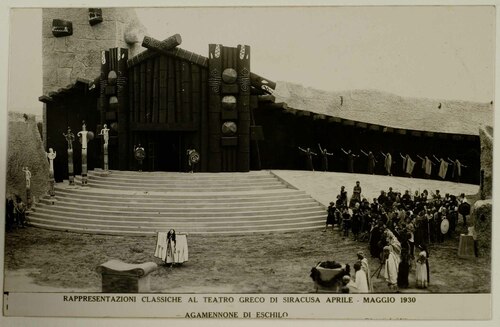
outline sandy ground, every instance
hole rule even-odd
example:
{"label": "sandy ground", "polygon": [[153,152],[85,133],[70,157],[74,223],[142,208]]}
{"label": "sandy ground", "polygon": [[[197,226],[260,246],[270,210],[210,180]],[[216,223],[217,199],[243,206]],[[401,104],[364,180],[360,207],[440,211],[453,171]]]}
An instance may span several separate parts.
{"label": "sandy ground", "polygon": [[[193,235],[188,237],[189,249],[189,261],[177,267],[167,267],[158,259],[153,257],[157,237],[138,236],[134,237],[67,233],[29,227],[6,233],[5,254],[5,291],[58,292],[98,292],[100,288],[100,277],[94,268],[110,259],[118,259],[130,263],[156,262],[160,268],[151,274],[151,292],[184,293],[309,293],[314,291],[314,284],[309,276],[311,268],[321,261],[330,260],[352,264],[356,261],[356,252],[362,250],[369,254],[368,243],[355,241],[349,238],[343,239],[338,231],[309,230],[300,232],[289,232],[262,234],[213,236]],[[415,189],[419,186],[454,193],[475,193],[477,186],[434,181],[378,176],[314,172],[272,171],[297,187],[306,191],[323,204],[327,204],[344,184],[349,191],[356,180],[360,180],[365,195],[372,196],[391,185],[396,190]],[[466,230],[460,224],[454,237],[438,245],[432,243],[430,250],[431,283],[426,292],[490,292],[491,278],[491,259],[489,253],[482,253],[478,259],[462,259],[457,257],[458,235]],[[389,292],[384,280],[374,278],[375,292]],[[414,288],[414,264],[410,274],[410,289],[401,292],[422,292]],[[377,259],[368,258],[373,273],[380,265]]]}
{"label": "sandy ground", "polygon": [[[156,241],[155,237],[125,237],[64,233],[33,228],[27,228],[8,233],[6,239],[6,262],[5,291],[55,292],[59,291],[74,292],[86,291],[99,292],[100,276],[94,271],[98,265],[112,259],[117,259],[131,263],[156,262],[160,268],[151,274],[151,292],[182,293],[308,293],[314,291],[314,285],[309,276],[311,268],[320,261],[333,260],[353,265],[358,249],[368,253],[367,243],[342,238],[338,231],[311,231],[267,234],[223,236],[188,236],[190,261],[176,267],[167,267],[158,259],[153,257]],[[457,257],[457,238],[430,247],[431,284],[428,292],[490,292],[490,258],[487,254],[475,259],[462,259]],[[375,292],[388,292],[383,279],[374,279]],[[369,258],[371,268],[374,272],[379,266],[378,260]],[[410,275],[410,285],[414,285],[414,271]],[[415,292],[418,290],[410,289],[403,292]]]}

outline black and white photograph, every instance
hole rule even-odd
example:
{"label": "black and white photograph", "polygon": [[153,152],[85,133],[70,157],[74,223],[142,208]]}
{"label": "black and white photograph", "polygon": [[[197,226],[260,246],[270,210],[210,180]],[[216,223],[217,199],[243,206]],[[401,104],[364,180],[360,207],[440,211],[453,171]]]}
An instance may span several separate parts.
{"label": "black and white photograph", "polygon": [[492,316],[493,239],[492,210],[497,8],[494,2],[477,5],[363,5],[195,6],[121,7],[92,4],[86,6],[8,7],[8,42],[4,109],[2,192],[4,196],[3,316],[120,317],[203,319],[439,319],[489,320]]}

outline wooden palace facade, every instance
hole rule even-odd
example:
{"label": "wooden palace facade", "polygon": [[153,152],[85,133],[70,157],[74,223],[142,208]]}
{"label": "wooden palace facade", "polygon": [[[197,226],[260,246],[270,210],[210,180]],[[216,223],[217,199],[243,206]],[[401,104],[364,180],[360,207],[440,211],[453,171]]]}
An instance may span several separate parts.
{"label": "wooden palace facade", "polygon": [[[277,84],[251,72],[249,45],[228,46],[209,44],[208,58],[179,48],[180,36],[175,35],[162,42],[145,36],[143,46],[149,49],[129,59],[127,49],[117,48],[101,51],[101,75],[92,81],[80,79],[66,87],[39,98],[46,106],[44,137],[46,148],[53,147],[59,157],[54,161],[56,181],[67,179],[67,144],[63,135],[70,126],[76,136],[84,120],[88,130],[94,132],[94,139],[88,143],[88,169],[103,168],[103,139],[99,134],[105,123],[109,129],[109,169],[134,170],[138,168],[134,155],[135,146],[142,145],[146,154],[142,169],[148,171],[171,171],[184,172],[188,170],[187,149],[195,149],[201,156],[195,170],[201,172],[244,172],[261,169],[305,169],[304,159],[297,147],[317,147],[318,142],[333,153],[329,170],[344,171],[345,161],[341,147],[355,151],[370,149],[392,153],[396,161],[399,157],[398,152],[411,153],[431,153],[441,157],[451,156],[467,162],[469,167],[464,175],[464,182],[479,183],[480,155],[479,136],[399,130],[296,110],[276,102],[272,94]],[[77,137],[74,154],[75,174],[79,174],[82,165]],[[362,158],[356,162],[355,172],[364,172],[364,163]],[[315,165],[320,168],[321,158],[317,155]],[[375,172],[383,174],[383,166]]]}

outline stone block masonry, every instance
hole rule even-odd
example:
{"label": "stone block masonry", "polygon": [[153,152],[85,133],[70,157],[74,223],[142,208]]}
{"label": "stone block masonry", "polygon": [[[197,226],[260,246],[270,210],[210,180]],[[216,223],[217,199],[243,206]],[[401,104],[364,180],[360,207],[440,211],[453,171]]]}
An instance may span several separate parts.
{"label": "stone block masonry", "polygon": [[[101,51],[116,47],[128,48],[132,56],[140,48],[140,44],[126,44],[125,39],[125,34],[131,31],[144,31],[144,27],[140,23],[134,10],[129,8],[103,8],[103,22],[92,26],[88,22],[88,8],[45,8],[42,15],[43,78],[43,93],[48,94],[75,82],[78,77],[92,80],[100,75]],[[52,33],[52,19],[63,19],[73,22],[73,36],[55,38]]]}

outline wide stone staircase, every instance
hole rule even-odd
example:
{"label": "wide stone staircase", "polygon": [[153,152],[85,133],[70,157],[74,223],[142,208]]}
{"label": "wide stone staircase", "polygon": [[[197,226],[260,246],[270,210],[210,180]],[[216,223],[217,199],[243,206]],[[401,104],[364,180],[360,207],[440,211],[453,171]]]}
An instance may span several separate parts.
{"label": "wide stone staircase", "polygon": [[325,208],[304,192],[287,185],[269,171],[259,171],[244,173],[184,173],[112,171],[105,177],[100,170],[89,172],[88,186],[82,187],[80,176],[75,177],[76,186],[69,186],[67,181],[56,184],[56,192],[55,201],[48,197],[42,199],[34,208],[29,218],[31,224],[38,227],[57,230],[88,233],[128,235],[149,235],[170,229],[191,234],[233,234],[303,230],[323,227],[326,215]]}

